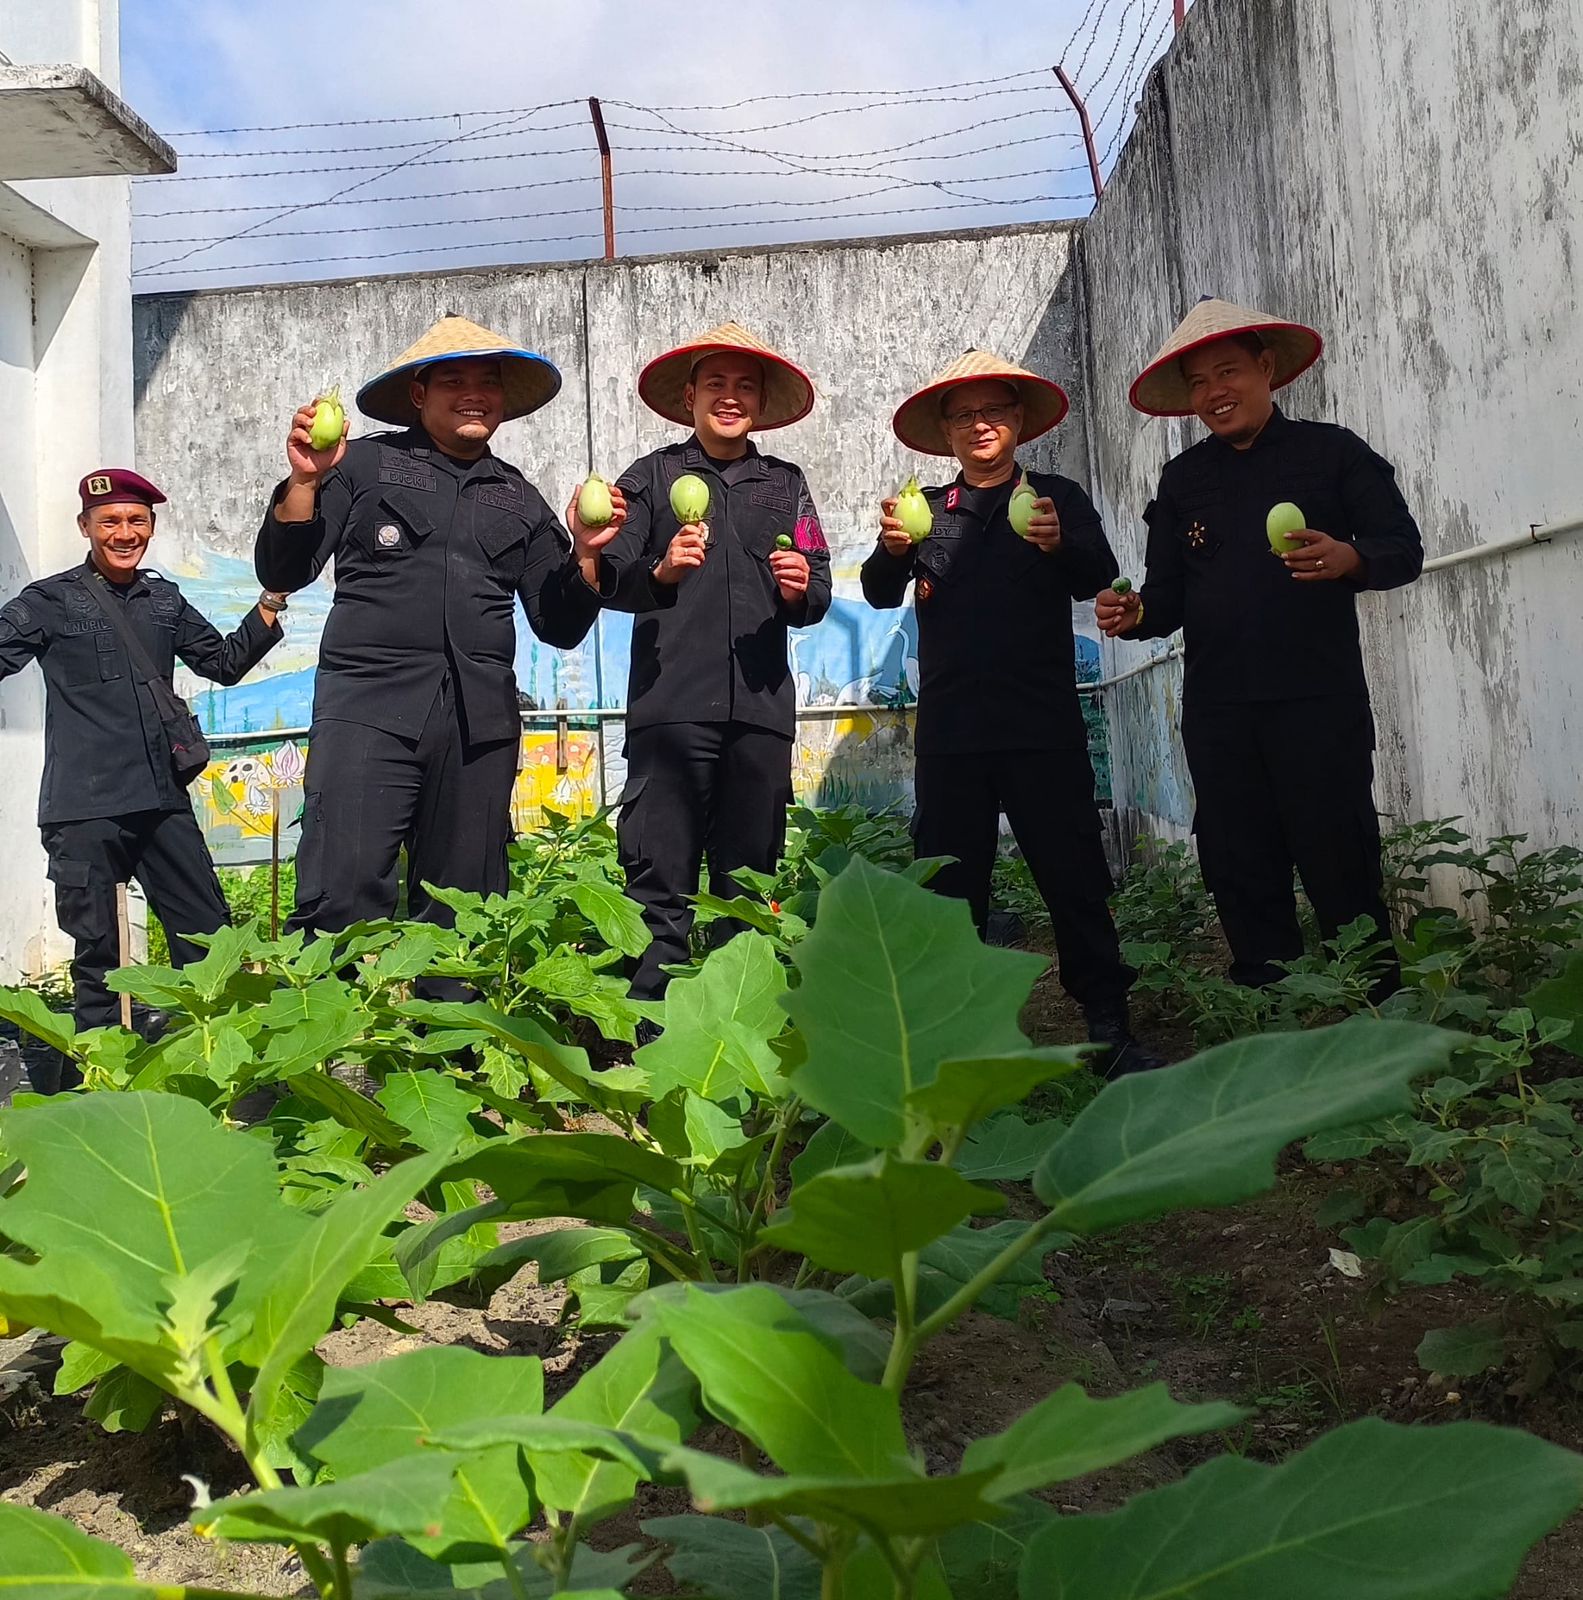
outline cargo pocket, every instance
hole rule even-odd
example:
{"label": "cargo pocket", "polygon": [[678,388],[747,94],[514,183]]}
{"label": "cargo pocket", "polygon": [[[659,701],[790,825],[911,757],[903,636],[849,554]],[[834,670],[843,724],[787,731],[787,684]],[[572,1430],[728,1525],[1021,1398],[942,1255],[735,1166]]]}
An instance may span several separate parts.
{"label": "cargo pocket", "polygon": [[296,899],[294,920],[311,927],[314,915],[324,898],[323,866],[325,845],[322,821],[322,796],[316,792],[305,793],[299,822],[301,830],[300,839],[295,859],[296,873]]}
{"label": "cargo pocket", "polygon": [[507,515],[498,517],[478,530],[476,538],[491,568],[498,573],[514,588],[520,582],[526,570],[528,530],[519,516]]}
{"label": "cargo pocket", "polygon": [[628,779],[617,802],[616,834],[619,860],[624,870],[630,871],[633,865],[641,860],[642,830],[641,824],[642,810],[636,803],[648,785],[649,776],[645,773]]}

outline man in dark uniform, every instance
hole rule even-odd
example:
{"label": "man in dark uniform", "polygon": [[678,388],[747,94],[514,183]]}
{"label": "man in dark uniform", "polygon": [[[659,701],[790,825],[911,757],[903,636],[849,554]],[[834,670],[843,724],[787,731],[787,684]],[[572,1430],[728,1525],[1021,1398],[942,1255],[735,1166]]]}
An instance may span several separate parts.
{"label": "man in dark uniform", "polygon": [[[196,674],[224,685],[236,684],[280,639],[281,597],[266,593],[234,632],[224,637],[161,575],[141,568],[165,495],[134,471],[106,468],[81,480],[79,525],[90,549],[86,562],[30,585],[0,610],[0,679],[38,659],[46,687],[45,754],[38,817],[60,926],[74,941],[74,1015],[79,1029],[115,1024],[118,1002],[105,985],[106,974],[119,963],[116,885],[136,878],[165,929],[174,964],[183,965],[204,953],[186,936],[213,932],[228,921],[227,906],[183,784],[173,772],[171,748],[151,689],[104,608],[114,605],[167,683],[177,657]],[[66,1063],[60,1087],[81,1081]]]}
{"label": "man in dark uniform", "polygon": [[[1257,987],[1281,976],[1275,963],[1299,958],[1303,949],[1293,890],[1294,865],[1326,939],[1360,916],[1370,917],[1382,939],[1392,934],[1382,889],[1379,825],[1372,795],[1374,728],[1359,641],[1356,595],[1410,584],[1423,569],[1421,535],[1386,462],[1345,427],[1286,418],[1271,396],[1320,357],[1323,341],[1309,328],[1209,298],[1192,311],[1133,385],[1131,402],[1147,415],[1197,415],[1211,435],[1168,462],[1148,508],[1147,572],[1141,592],[1098,599],[1098,624],[1110,637],[1159,638],[1184,630],[1183,742],[1197,797],[1195,825],[1202,868],[1232,953],[1231,978]],[[1296,506],[1308,523],[1278,555],[1268,534],[1268,513],[1283,502]],[[1376,993],[1387,994],[1400,982],[1394,958]]]}
{"label": "man in dark uniform", "polygon": [[950,484],[925,490],[934,518],[929,534],[914,544],[896,516],[896,500],[882,502],[881,541],[861,570],[864,597],[877,609],[899,607],[913,582],[918,627],[920,679],[916,732],[914,839],[917,855],[955,857],[931,882],[939,892],[966,900],[981,934],[985,931],[1000,815],[1004,813],[1050,913],[1062,986],[1084,1010],[1090,1039],[1108,1046],[1101,1070],[1113,1076],[1162,1064],[1131,1037],[1127,998],[1135,973],[1123,963],[1107,900],[1112,890],[1077,690],[1071,607],[1114,579],[1119,570],[1096,511],[1080,485],[1058,474],[1027,473],[1035,498],[1028,534],[1019,537],[1007,516],[1021,475],[1016,448],[1058,425],[1069,405],[1059,385],[985,352],[971,350],[898,408],[892,427],[904,444],[924,454],[954,455],[961,469]]}
{"label": "man in dark uniform", "polygon": [[[748,434],[797,422],[813,407],[813,385],[800,369],[732,322],[651,361],[639,377],[639,396],[660,415],[692,430],[690,437],[640,458],[618,480],[629,506],[626,527],[603,555],[605,592],[632,588],[635,573],[653,590],[675,594],[674,607],[640,618],[634,628],[627,713],[628,777],[617,830],[629,895],[641,906],[653,940],[635,970],[632,994],[657,999],[666,987],[665,965],[685,961],[701,863],[708,858],[711,892],[728,897],[742,892],[729,875],[740,867],[773,872],[784,842],[797,700],[787,652],[787,629],[811,626],[823,617],[832,598],[828,548],[801,468],[756,450]],[[671,510],[670,486],[688,474],[708,484],[709,510],[696,522],[683,523]]]}
{"label": "man in dark uniform", "polygon": [[[320,648],[292,926],[327,932],[396,911],[398,853],[407,848],[409,915],[448,924],[452,914],[423,888],[428,883],[488,894],[507,890],[511,795],[521,746],[513,610],[519,598],[535,633],[548,644],[567,649],[581,642],[600,609],[598,550],[619,531],[625,508],[615,493],[615,519],[605,529],[586,528],[569,507],[576,548],[532,483],[488,448],[497,426],[549,403],[562,381],[552,363],[458,317],[446,317],[358,393],[360,410],[401,430],[314,450],[310,438],[314,407],[298,410],[286,444],[290,475],[274,492],[255,546],[257,572],[269,589],[303,588],[334,558],[336,590]],[[663,603],[644,587],[633,604]]]}

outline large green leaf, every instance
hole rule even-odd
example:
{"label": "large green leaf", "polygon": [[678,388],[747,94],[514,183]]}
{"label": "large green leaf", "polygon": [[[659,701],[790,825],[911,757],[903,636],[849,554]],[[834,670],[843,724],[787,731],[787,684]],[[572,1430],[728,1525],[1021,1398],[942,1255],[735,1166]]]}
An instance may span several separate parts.
{"label": "large green leaf", "polygon": [[1033,1540],[1022,1569],[1020,1600],[1324,1600],[1492,1600],[1507,1593],[1527,1548],[1574,1510],[1583,1498],[1583,1458],[1525,1434],[1471,1423],[1405,1428],[1370,1419],[1337,1430],[1275,1468],[1238,1457],[1219,1457],[1177,1484],[1141,1496],[1113,1515],[1058,1518]]}
{"label": "large green leaf", "polygon": [[640,907],[612,884],[589,879],[573,882],[566,886],[565,894],[595,927],[600,937],[610,948],[630,957],[641,955],[651,941],[651,935],[643,921]]}
{"label": "large green leaf", "polygon": [[419,1148],[429,1150],[454,1147],[472,1132],[469,1118],[481,1108],[480,1098],[450,1075],[434,1069],[390,1073],[376,1096],[395,1122],[405,1128]]}
{"label": "large green leaf", "polygon": [[1022,1102],[1039,1084],[1073,1073],[1082,1063],[1081,1047],[1064,1045],[998,1057],[979,1057],[941,1062],[936,1079],[908,1095],[908,1108],[927,1119],[936,1129],[970,1127],[993,1112]]}
{"label": "large green leaf", "polygon": [[[537,1358],[489,1356],[455,1346],[418,1350],[364,1366],[327,1371],[318,1405],[296,1438],[297,1445],[328,1467],[338,1479],[348,1477],[413,1454],[427,1438],[455,1425],[503,1414],[533,1414],[543,1407],[543,1370]],[[414,1544],[428,1556],[456,1560],[501,1550],[531,1515],[531,1497],[512,1444],[481,1450],[461,1461],[435,1537],[414,1536]]]}
{"label": "large green leaf", "polygon": [[980,1182],[1024,1180],[1031,1176],[1042,1157],[1063,1132],[1062,1124],[1050,1121],[1027,1122],[1014,1111],[1006,1110],[991,1116],[971,1131],[953,1160],[953,1166],[966,1177]]}
{"label": "large green leaf", "polygon": [[656,1322],[700,1383],[707,1406],[718,1417],[747,1436],[787,1473],[853,1480],[915,1472],[903,1433],[898,1403],[890,1392],[854,1379],[816,1331],[781,1298],[768,1289],[754,1286],[711,1295],[689,1288],[678,1298],[657,1301],[646,1320]]}
{"label": "large green leaf", "polygon": [[995,1473],[987,1471],[932,1478],[891,1465],[874,1473],[857,1476],[790,1473],[784,1476],[760,1476],[722,1458],[683,1448],[666,1457],[666,1466],[684,1474],[696,1505],[706,1511],[743,1509],[793,1517],[804,1516],[850,1529],[904,1536],[928,1536],[960,1524],[993,1518],[997,1509],[983,1492]]}
{"label": "large green leaf", "polygon": [[784,1000],[807,1041],[808,1059],[795,1073],[793,1086],[803,1098],[875,1148],[897,1146],[906,1134],[908,1096],[933,1082],[945,1060],[1015,1053],[1028,1047],[1016,1019],[1037,976],[1048,966],[1044,957],[989,947],[980,942],[965,903],[934,894],[858,858],[822,892],[817,923],[794,955],[802,981]]}
{"label": "large green leaf", "polygon": [[1107,1086],[1071,1123],[1035,1173],[1034,1188],[1062,1228],[1086,1235],[1184,1208],[1235,1203],[1271,1185],[1275,1159],[1282,1147],[1308,1133],[1371,1120],[1410,1105],[1407,1085],[1416,1077],[1444,1069],[1463,1036],[1433,1026],[1367,1019],[1304,1033],[1274,1034],[1227,1043],[1170,1069],[1125,1077]]}
{"label": "large green leaf", "polygon": [[1574,1056],[1583,1056],[1583,949],[1573,953],[1559,974],[1536,987],[1524,1000],[1524,1004],[1536,1019],[1542,1020],[1551,1018],[1571,1024],[1571,1032],[1556,1043]]}
{"label": "large green leaf", "polygon": [[343,1548],[384,1535],[437,1536],[461,1457],[437,1450],[409,1456],[347,1478],[308,1487],[287,1487],[232,1497],[193,1511],[191,1521],[210,1537],[261,1542],[320,1541]]}
{"label": "large green leaf", "polygon": [[833,1167],[860,1164],[877,1153],[874,1147],[857,1140],[837,1122],[826,1120],[815,1130],[800,1153],[791,1161],[789,1169],[794,1185],[801,1185]]}
{"label": "large green leaf", "polygon": [[[657,1323],[646,1321],[626,1334],[550,1410],[547,1418],[570,1423],[587,1423],[679,1444],[691,1435],[699,1421],[694,1407],[696,1386],[690,1373],[665,1340]],[[630,1500],[640,1473],[627,1465],[578,1454],[530,1452],[537,1492],[548,1508],[574,1515],[580,1527],[589,1527],[622,1510]]]}
{"label": "large green leaf", "polygon": [[675,1579],[704,1600],[821,1600],[822,1564],[781,1529],[771,1526],[754,1527],[720,1517],[677,1515],[647,1520],[640,1525],[645,1534],[672,1547],[664,1562]]}
{"label": "large green leaf", "polygon": [[438,1174],[450,1159],[450,1152],[440,1150],[400,1163],[367,1187],[343,1195],[314,1220],[310,1231],[287,1261],[273,1274],[257,1310],[243,1354],[257,1370],[248,1405],[249,1426],[256,1430],[266,1428],[288,1370],[303,1355],[312,1349],[333,1324],[336,1305],[347,1284],[368,1264],[383,1231]]}
{"label": "large green leaf", "polygon": [[648,1073],[652,1096],[659,1099],[678,1088],[687,1088],[706,1100],[723,1101],[748,1090],[758,1094],[777,1094],[783,1087],[778,1058],[767,1042],[782,1031],[786,1018],[780,1002],[787,988],[786,972],[769,938],[746,931],[709,953],[696,975],[676,977],[666,990],[664,1032],[635,1053],[634,1064]]}
{"label": "large green leaf", "polygon": [[761,1240],[777,1248],[800,1252],[820,1266],[879,1278],[899,1273],[903,1254],[915,1253],[971,1215],[1004,1209],[1005,1200],[999,1192],[976,1187],[951,1168],[934,1162],[902,1161],[887,1152],[861,1165],[827,1170],[793,1190],[789,1209],[762,1231]]}
{"label": "large green leaf", "polygon": [[18,1600],[140,1600],[255,1600],[254,1596],[237,1591],[227,1592],[137,1579],[130,1559],[119,1549],[85,1534],[67,1520],[26,1507],[0,1504],[0,1593]]}
{"label": "large green leaf", "polygon": [[23,988],[0,987],[0,1019],[8,1021],[67,1055],[75,1054],[77,1034],[71,1015],[53,1012],[36,991]]}
{"label": "large green leaf", "polygon": [[1170,1439],[1234,1426],[1246,1413],[1227,1404],[1185,1405],[1174,1401],[1161,1383],[1111,1399],[1091,1399],[1078,1384],[1066,1384],[1041,1401],[1003,1432],[972,1441],[963,1457],[963,1471],[1000,1468],[990,1491],[997,1500],[1096,1472],[1149,1450]]}
{"label": "large green leaf", "polygon": [[[191,1320],[178,1323],[172,1309],[205,1304],[209,1330],[222,1335],[245,1328],[273,1271],[290,1260],[309,1230],[309,1222],[280,1202],[270,1147],[248,1136],[222,1129],[202,1106],[180,1097],[155,1093],[93,1094],[8,1113],[3,1124],[6,1149],[26,1165],[28,1178],[0,1207],[0,1231],[39,1257],[35,1266],[0,1259],[0,1314],[91,1344],[173,1391],[195,1382]],[[203,1291],[187,1302],[189,1287]]]}

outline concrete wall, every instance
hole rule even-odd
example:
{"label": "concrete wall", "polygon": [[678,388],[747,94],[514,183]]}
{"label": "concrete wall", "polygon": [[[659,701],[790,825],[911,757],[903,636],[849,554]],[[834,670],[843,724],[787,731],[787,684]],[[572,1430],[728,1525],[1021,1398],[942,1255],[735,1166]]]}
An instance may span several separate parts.
{"label": "concrete wall", "polygon": [[[0,598],[9,598],[28,582],[82,559],[84,546],[75,524],[77,482],[96,466],[133,461],[129,181],[123,177],[0,183],[0,494]],[[66,953],[52,926],[52,905],[35,820],[42,756],[43,680],[31,670],[0,684],[0,979],[44,966]],[[0,0],[0,50],[15,63],[74,63],[95,72],[113,91],[119,87],[116,0]]]}
{"label": "concrete wall", "polygon": [[[1583,513],[1583,456],[1578,449],[1583,354],[1583,11],[1575,0],[1437,0],[1431,8],[1380,0],[1198,0],[1171,52],[1149,78],[1140,119],[1079,248],[1088,349],[1092,464],[1124,565],[1141,572],[1143,510],[1165,459],[1196,436],[1199,427],[1144,419],[1126,405],[1127,384],[1198,295],[1212,293],[1317,325],[1329,341],[1327,358],[1281,397],[1291,412],[1348,423],[1394,463],[1433,556]],[[1462,814],[1480,836],[1523,830],[1539,845],[1583,839],[1583,537],[1425,576],[1415,587],[1365,601],[1366,647],[1380,733],[1379,805],[1398,818]],[[1179,832],[1190,819],[1190,792],[1174,735],[1180,679],[1176,664],[1133,680],[1110,695],[1117,800],[1138,826]],[[1158,644],[1107,648],[1109,670],[1131,667]]]}

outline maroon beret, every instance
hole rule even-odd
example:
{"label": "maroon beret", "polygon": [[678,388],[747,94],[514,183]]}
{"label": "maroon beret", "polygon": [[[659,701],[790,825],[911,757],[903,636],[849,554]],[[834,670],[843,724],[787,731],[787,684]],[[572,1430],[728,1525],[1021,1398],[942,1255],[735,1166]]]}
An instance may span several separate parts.
{"label": "maroon beret", "polygon": [[80,481],[79,490],[83,511],[99,505],[119,503],[140,503],[151,508],[166,502],[166,496],[144,477],[129,469],[111,468],[90,473]]}

